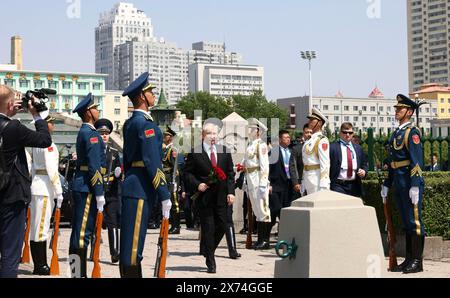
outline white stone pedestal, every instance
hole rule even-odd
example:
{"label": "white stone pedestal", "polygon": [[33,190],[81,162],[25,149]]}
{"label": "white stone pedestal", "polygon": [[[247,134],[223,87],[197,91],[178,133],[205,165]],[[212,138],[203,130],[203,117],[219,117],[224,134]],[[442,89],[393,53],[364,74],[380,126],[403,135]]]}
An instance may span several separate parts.
{"label": "white stone pedestal", "polygon": [[275,262],[275,278],[351,278],[382,277],[387,272],[387,264],[383,251],[382,241],[378,226],[375,209],[371,207],[364,206],[361,199],[329,191],[323,191],[300,199],[294,202],[291,207],[282,210],[279,235],[279,240],[284,240],[291,243],[294,238],[298,248],[295,260],[287,258]]}

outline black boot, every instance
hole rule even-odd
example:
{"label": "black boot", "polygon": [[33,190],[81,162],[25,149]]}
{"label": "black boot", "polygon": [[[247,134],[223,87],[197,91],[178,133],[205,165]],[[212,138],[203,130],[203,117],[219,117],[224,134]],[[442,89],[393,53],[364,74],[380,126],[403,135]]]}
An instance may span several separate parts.
{"label": "black boot", "polygon": [[403,271],[408,265],[411,262],[412,258],[412,251],[411,236],[410,234],[406,234],[405,237],[406,247],[406,251],[405,260],[395,268],[391,271],[394,272],[403,272]]}
{"label": "black boot", "polygon": [[119,252],[119,230],[116,228],[108,228],[108,235],[109,245],[111,257],[111,261],[113,264],[118,263],[120,259]]}
{"label": "black boot", "polygon": [[141,264],[128,266],[124,266],[121,264],[120,263],[120,268],[121,278],[142,278],[142,269]]}
{"label": "black boot", "polygon": [[256,243],[253,244],[253,249],[255,249],[260,246],[263,240],[262,239],[262,233],[263,227],[262,229],[263,222],[257,222],[256,226],[257,234],[257,239]]}
{"label": "black boot", "polygon": [[[80,260],[79,269],[80,278],[87,278],[86,267],[87,269],[87,248],[82,248],[78,249],[69,249],[69,255],[76,255],[78,256]],[[72,277],[79,277],[73,275],[76,273],[76,269],[75,272],[72,269]]]}
{"label": "black boot", "polygon": [[255,250],[266,250],[270,248],[269,237],[270,239],[270,230],[271,224],[270,222],[268,223],[262,222],[258,224],[258,238],[261,238],[261,243],[255,247]]}
{"label": "black boot", "polygon": [[90,237],[90,251],[89,258],[88,260],[92,262],[93,262],[94,249],[95,245],[95,237],[96,239],[95,233],[92,233]]}
{"label": "black boot", "polygon": [[207,273],[214,274],[216,273],[216,264],[214,254],[210,254],[206,257]]}
{"label": "black boot", "polygon": [[33,274],[35,275],[46,276],[50,275],[50,269],[47,263],[47,248],[46,246],[47,242],[38,242],[30,241],[30,248],[33,260],[34,266]]}
{"label": "black boot", "polygon": [[225,232],[228,249],[229,253],[229,257],[232,259],[236,259],[241,257],[241,254],[237,252],[236,246],[236,242],[234,226],[231,226],[231,225],[227,227]]}
{"label": "black boot", "polygon": [[171,229],[169,230],[169,234],[180,234],[180,213],[173,212],[173,219]]}
{"label": "black boot", "polygon": [[404,268],[403,273],[406,274],[414,273],[423,272],[423,255],[424,243],[425,237],[423,236],[413,235],[411,236],[412,252],[412,259],[406,267]]}

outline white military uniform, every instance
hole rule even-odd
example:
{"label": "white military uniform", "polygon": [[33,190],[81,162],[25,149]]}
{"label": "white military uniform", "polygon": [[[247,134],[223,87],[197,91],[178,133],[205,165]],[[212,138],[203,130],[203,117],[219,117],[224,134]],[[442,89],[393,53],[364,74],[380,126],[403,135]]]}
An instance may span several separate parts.
{"label": "white military uniform", "polygon": [[[259,138],[260,139],[252,140],[246,150],[243,164],[246,169],[246,173],[245,177],[247,184],[247,193],[251,201],[253,211],[258,222],[264,222],[269,223],[271,220],[269,205],[269,152],[267,144]],[[260,187],[265,187],[265,193],[260,192]]]}
{"label": "white military uniform", "polygon": [[31,214],[30,240],[36,242],[42,242],[48,240],[48,233],[53,210],[55,204],[54,200],[58,198],[58,196],[62,196],[62,187],[60,181],[58,170],[59,162],[59,153],[56,146],[53,142],[52,145],[45,149],[33,148],[32,153],[32,169],[33,177],[31,189],[32,199],[30,204]]}
{"label": "white military uniform", "polygon": [[307,141],[305,143],[302,150],[302,156],[304,165],[303,178],[303,184],[308,195],[319,191],[322,189],[330,189],[330,180],[329,173],[330,169],[329,144],[328,138],[321,132],[317,132]]}

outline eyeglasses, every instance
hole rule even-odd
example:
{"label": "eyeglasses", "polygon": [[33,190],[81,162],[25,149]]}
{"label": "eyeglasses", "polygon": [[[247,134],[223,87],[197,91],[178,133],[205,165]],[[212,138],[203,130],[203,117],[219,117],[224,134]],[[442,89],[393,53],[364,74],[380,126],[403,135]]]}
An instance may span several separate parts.
{"label": "eyeglasses", "polygon": [[354,133],[355,132],[345,131],[341,131],[341,133],[348,135],[353,135]]}

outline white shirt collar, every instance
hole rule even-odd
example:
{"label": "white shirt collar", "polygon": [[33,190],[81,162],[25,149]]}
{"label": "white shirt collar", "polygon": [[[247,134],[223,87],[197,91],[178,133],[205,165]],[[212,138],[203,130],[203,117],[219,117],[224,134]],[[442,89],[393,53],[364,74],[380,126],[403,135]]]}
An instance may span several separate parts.
{"label": "white shirt collar", "polygon": [[405,123],[401,125],[400,125],[398,129],[400,130],[411,124],[411,122],[407,122]]}
{"label": "white shirt collar", "polygon": [[[206,143],[207,142],[203,142],[203,147],[205,151],[205,152],[209,153],[210,151],[211,145]],[[214,146],[214,149],[216,149],[216,145],[212,145]],[[215,153],[218,153],[216,152],[218,151],[214,150]]]}
{"label": "white shirt collar", "polygon": [[88,126],[94,130],[96,130],[95,126],[90,123],[83,123],[83,124]]}
{"label": "white shirt collar", "polygon": [[139,109],[138,109],[133,110],[136,112],[140,112],[145,114],[146,115],[151,117],[151,116],[150,112]]}

